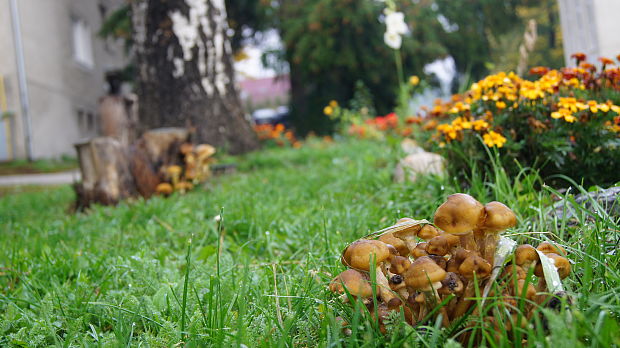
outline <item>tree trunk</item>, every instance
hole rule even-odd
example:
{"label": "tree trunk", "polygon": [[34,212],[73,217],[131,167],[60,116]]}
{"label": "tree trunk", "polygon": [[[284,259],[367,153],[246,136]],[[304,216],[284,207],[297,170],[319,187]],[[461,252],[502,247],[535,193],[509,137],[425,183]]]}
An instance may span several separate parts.
{"label": "tree trunk", "polygon": [[139,120],[141,129],[164,127],[186,127],[195,130],[196,140],[222,148],[232,153],[241,153],[257,148],[258,142],[249,122],[243,117],[243,110],[235,87],[230,44],[227,35],[226,11],[223,0],[133,0],[132,5],[133,38],[137,61],[137,90],[140,100]]}

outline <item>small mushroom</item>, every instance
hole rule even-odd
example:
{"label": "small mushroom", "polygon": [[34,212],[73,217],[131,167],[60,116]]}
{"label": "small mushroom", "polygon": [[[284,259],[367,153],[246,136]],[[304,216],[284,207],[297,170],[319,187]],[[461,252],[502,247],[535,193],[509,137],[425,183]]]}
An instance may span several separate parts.
{"label": "small mushroom", "polygon": [[410,251],[407,245],[404,241],[400,239],[395,237],[392,233],[387,233],[380,236],[379,240],[387,244],[394,246],[398,252],[400,256],[408,256]]}
{"label": "small mushroom", "polygon": [[539,259],[538,253],[534,247],[528,244],[524,244],[517,247],[515,251],[515,263],[523,268],[527,272],[529,268],[535,266]]}
{"label": "small mushroom", "polygon": [[424,256],[427,256],[428,254],[426,251],[427,243],[425,242],[421,242],[423,243],[419,243],[412,249],[411,254],[411,256],[415,259],[417,259]]}
{"label": "small mushroom", "polygon": [[174,186],[175,191],[180,191],[178,192],[184,193],[194,188],[192,183],[186,181],[182,181],[177,183]]}
{"label": "small mushroom", "polygon": [[473,231],[483,220],[485,216],[484,206],[470,195],[459,193],[448,196],[447,200],[437,209],[434,215],[434,224],[445,232],[459,236],[461,239],[461,245],[468,250],[476,251],[478,249],[473,236]]}
{"label": "small mushroom", "polygon": [[558,255],[564,256],[568,255],[567,254],[564,248],[558,245],[553,244],[549,242],[545,241],[540,244],[537,248],[537,250],[538,250],[545,254],[554,253]]}
{"label": "small mushroom", "polygon": [[156,192],[159,194],[166,195],[166,196],[171,194],[173,191],[173,186],[168,183],[164,182],[159,184],[156,186]]}
{"label": "small mushroom", "polygon": [[435,255],[439,255],[443,256],[452,253],[454,249],[458,246],[460,239],[456,236],[446,233],[434,237],[427,242],[426,251],[429,254]]}
{"label": "small mushroom", "polygon": [[383,272],[382,269],[388,262],[390,256],[389,249],[385,243],[377,240],[369,240],[361,239],[348,246],[344,253],[342,260],[346,266],[365,271],[370,271],[371,259],[375,258],[376,267],[375,271],[377,284],[380,288],[382,299],[387,302],[395,296],[391,292],[388,281]]}
{"label": "small mushroom", "polygon": [[400,275],[404,274],[411,264],[411,262],[408,258],[401,256],[392,256],[390,259],[390,265],[389,270],[390,272],[395,274]]}
{"label": "small mushroom", "polygon": [[417,235],[420,238],[426,241],[428,241],[433,238],[439,235],[439,232],[433,225],[429,224],[425,224],[419,231]]}
{"label": "small mushroom", "polygon": [[[443,286],[441,282],[445,277],[446,273],[445,270],[440,267],[428,256],[424,256],[415,260],[404,275],[407,286],[411,287],[412,289],[421,291],[429,298],[434,299],[434,302],[438,302],[439,296],[436,291]],[[441,311],[445,321],[449,319],[444,307],[439,311]],[[419,316],[420,319],[424,317],[427,313],[421,310]]]}
{"label": "small mushroom", "polygon": [[372,288],[368,279],[367,275],[353,269],[349,269],[344,271],[332,280],[329,286],[329,290],[335,293],[344,294],[340,297],[346,302],[348,300],[345,289],[353,296],[362,300],[365,304],[370,303],[370,299],[372,296]]}
{"label": "small mushroom", "polygon": [[479,247],[480,254],[493,266],[495,252],[499,238],[499,234],[503,231],[516,225],[516,216],[512,210],[502,203],[494,201],[484,205],[485,217],[484,221],[478,229],[484,233],[484,239]]}
{"label": "small mushroom", "polygon": [[481,257],[476,255],[472,255],[463,261],[463,262],[459,267],[459,274],[468,280],[472,280],[475,278],[479,280],[487,278],[490,274],[492,270],[492,266],[490,265],[488,261]]}
{"label": "small mushroom", "polygon": [[179,182],[180,176],[182,169],[180,166],[176,165],[171,165],[166,168],[166,173],[171,179],[173,187],[174,186]]}
{"label": "small mushroom", "polygon": [[[405,242],[409,250],[413,250],[417,242],[417,235],[422,227],[420,224],[411,224],[413,225],[402,228],[398,231],[392,232],[393,236],[400,239]],[[410,218],[402,218],[397,221],[396,226],[400,224],[406,224],[404,223],[415,221]]]}

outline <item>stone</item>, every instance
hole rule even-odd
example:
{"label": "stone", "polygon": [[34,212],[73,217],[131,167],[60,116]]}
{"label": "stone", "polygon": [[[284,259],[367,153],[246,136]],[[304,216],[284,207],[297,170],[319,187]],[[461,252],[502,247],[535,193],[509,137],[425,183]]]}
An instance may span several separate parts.
{"label": "stone", "polygon": [[[601,212],[597,211],[597,207],[594,202],[595,202],[611,217],[615,219],[620,217],[620,186],[616,186],[584,194],[575,195],[573,198],[576,203],[583,206],[590,212],[592,217],[600,214]],[[558,220],[562,220],[565,214],[570,225],[572,225],[576,223],[575,219],[577,212],[571,201],[566,202],[562,199],[553,205],[553,214]]]}
{"label": "stone", "polygon": [[401,183],[406,181],[415,182],[419,175],[434,175],[443,176],[445,173],[445,159],[441,156],[435,153],[427,152],[422,150],[422,151],[408,155],[399,161],[394,170],[394,180]]}

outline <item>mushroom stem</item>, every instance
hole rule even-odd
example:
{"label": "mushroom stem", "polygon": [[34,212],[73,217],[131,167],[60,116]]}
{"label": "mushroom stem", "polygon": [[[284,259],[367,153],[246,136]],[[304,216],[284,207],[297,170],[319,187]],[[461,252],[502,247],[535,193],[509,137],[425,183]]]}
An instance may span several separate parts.
{"label": "mushroom stem", "polygon": [[473,280],[469,281],[463,295],[459,300],[456,305],[452,314],[452,319],[460,317],[465,314],[471,305],[473,300],[467,299],[475,295],[475,285]]}
{"label": "mushroom stem", "polygon": [[467,232],[467,233],[459,235],[460,239],[461,246],[466,249],[472,251],[476,252],[478,251],[478,247],[475,240],[474,236],[473,231],[472,231]]}
{"label": "mushroom stem", "polygon": [[381,267],[380,266],[376,268],[376,280],[378,287],[380,287],[379,293],[381,297],[385,303],[389,302],[391,299],[396,297],[392,292],[387,279],[382,271]]}
{"label": "mushroom stem", "polygon": [[499,232],[488,232],[484,237],[483,241],[480,247],[480,252],[482,257],[488,261],[490,265],[494,265],[494,257],[499,239]]}

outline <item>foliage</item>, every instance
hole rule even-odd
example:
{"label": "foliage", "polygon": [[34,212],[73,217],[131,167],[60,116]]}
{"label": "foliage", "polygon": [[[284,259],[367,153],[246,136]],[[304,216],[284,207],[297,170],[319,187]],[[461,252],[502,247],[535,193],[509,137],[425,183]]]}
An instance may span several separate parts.
{"label": "foliage", "polygon": [[530,166],[539,169],[542,175],[564,174],[588,184],[608,184],[618,181],[620,168],[620,110],[620,69],[611,67],[609,61],[598,73],[593,65],[581,61],[579,68],[565,68],[560,71],[539,67],[531,69],[531,73],[542,75],[539,79],[532,81],[522,79],[512,73],[500,73],[488,76],[475,84],[464,94],[454,96],[451,102],[437,105],[432,116],[440,122],[444,117],[451,122],[436,125],[437,132],[433,138],[432,147],[446,155],[453,173],[465,176],[464,170],[472,166],[483,172],[488,172],[490,165],[487,160],[486,146],[497,149],[502,163],[513,176],[520,171],[521,166]]}
{"label": "foliage", "polygon": [[[352,139],[323,148],[305,146],[300,149],[274,148],[235,159],[240,173],[219,177],[186,195],[122,203],[117,207],[93,207],[88,214],[67,215],[66,210],[74,199],[68,186],[41,192],[0,197],[0,317],[0,346],[18,347],[75,346],[210,346],[287,347],[320,346],[458,347],[452,339],[468,331],[484,334],[480,346],[534,346],[609,347],[620,344],[618,320],[620,288],[619,254],[614,251],[619,241],[619,223],[601,213],[591,216],[567,194],[567,204],[579,210],[576,227],[567,227],[566,220],[556,221],[547,214],[554,191],[536,191],[532,185],[541,179],[527,172],[514,179],[499,174],[486,183],[478,179],[467,191],[484,203],[498,199],[513,207],[521,223],[511,233],[518,242],[535,244],[548,239],[561,243],[569,252],[574,271],[564,282],[576,305],[557,311],[540,307],[544,321],[533,321],[512,337],[475,313],[468,316],[469,326],[463,324],[444,331],[432,324],[412,329],[397,322],[388,325],[388,335],[382,335],[370,315],[347,309],[325,288],[332,277],[344,269],[338,258],[346,243],[388,225],[402,216],[430,218],[436,206],[459,189],[448,180],[423,178],[415,184],[398,184],[391,181],[392,165],[401,154],[386,144]],[[350,322],[351,336],[343,335],[337,316]]]}

